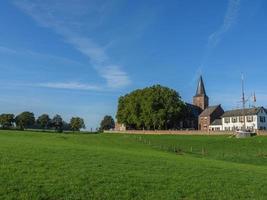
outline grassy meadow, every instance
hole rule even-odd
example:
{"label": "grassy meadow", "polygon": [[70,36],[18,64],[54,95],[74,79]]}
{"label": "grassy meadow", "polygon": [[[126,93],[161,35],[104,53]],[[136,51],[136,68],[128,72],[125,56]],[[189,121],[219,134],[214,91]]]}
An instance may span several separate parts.
{"label": "grassy meadow", "polygon": [[164,135],[135,135],[113,134],[63,134],[32,132],[0,131],[0,199],[108,199],[213,199],[267,199],[267,137],[256,137],[244,139],[229,138],[229,136],[186,136]]}

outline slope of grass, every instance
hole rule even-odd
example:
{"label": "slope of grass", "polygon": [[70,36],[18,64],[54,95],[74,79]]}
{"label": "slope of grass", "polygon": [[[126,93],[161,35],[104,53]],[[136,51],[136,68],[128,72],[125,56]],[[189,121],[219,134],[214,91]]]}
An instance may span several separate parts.
{"label": "slope of grass", "polygon": [[232,137],[226,136],[220,136],[212,135],[214,136],[184,135],[130,135],[133,137],[139,142],[146,144],[154,148],[171,152],[184,153],[196,157],[208,158],[212,159],[228,161],[240,163],[244,163],[258,165],[267,165],[267,138],[263,136],[241,139],[237,139]]}
{"label": "slope of grass", "polygon": [[[206,158],[198,157],[187,153],[179,155],[145,144],[132,135],[108,134],[95,135],[38,133],[14,132],[0,131],[0,199],[265,199],[267,195],[267,169],[263,161],[259,164],[244,162],[231,162],[227,159],[218,159],[212,155]],[[199,136],[188,140],[181,136],[170,139],[175,140],[175,144],[197,144],[206,140]],[[166,141],[166,136],[149,137],[150,142],[159,144],[162,137],[162,145],[169,146],[170,142]],[[216,142],[222,138],[209,137],[209,144]],[[248,148],[255,148],[246,143]]]}

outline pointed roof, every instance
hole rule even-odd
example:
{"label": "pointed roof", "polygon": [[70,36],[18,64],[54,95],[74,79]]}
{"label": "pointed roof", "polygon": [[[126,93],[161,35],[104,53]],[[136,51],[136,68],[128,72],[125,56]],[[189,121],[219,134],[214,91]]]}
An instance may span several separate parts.
{"label": "pointed roof", "polygon": [[202,76],[200,76],[197,88],[196,95],[194,96],[202,96],[202,95],[206,96],[206,93],[204,84]]}
{"label": "pointed roof", "polygon": [[210,106],[205,109],[199,116],[202,117],[208,117],[209,116],[219,108],[221,108],[221,105],[217,105],[213,106]]}

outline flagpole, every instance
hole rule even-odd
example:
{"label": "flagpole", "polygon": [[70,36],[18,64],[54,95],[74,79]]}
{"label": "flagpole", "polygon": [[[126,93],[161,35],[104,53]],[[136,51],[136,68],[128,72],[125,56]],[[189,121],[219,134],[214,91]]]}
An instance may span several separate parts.
{"label": "flagpole", "polygon": [[244,85],[244,76],[242,72],[242,99],[243,113],[243,118],[244,126],[243,124],[244,128],[243,126],[244,132],[246,130],[246,126],[245,113],[245,100]]}

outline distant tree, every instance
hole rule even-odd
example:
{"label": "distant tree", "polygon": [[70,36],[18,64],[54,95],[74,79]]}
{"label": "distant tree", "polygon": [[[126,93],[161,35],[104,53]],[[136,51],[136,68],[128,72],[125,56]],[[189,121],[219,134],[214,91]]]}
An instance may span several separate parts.
{"label": "distant tree", "polygon": [[63,132],[63,120],[61,116],[59,115],[55,115],[52,120],[51,123],[52,127],[54,128],[56,132]]}
{"label": "distant tree", "polygon": [[103,119],[100,124],[100,130],[108,130],[113,129],[115,128],[115,124],[114,119],[110,116],[106,115]]}
{"label": "distant tree", "polygon": [[26,129],[24,128],[29,128],[33,126],[35,123],[35,118],[33,113],[29,112],[22,112],[22,113],[16,116],[15,120],[16,126],[20,128],[22,130]]}
{"label": "distant tree", "polygon": [[48,114],[44,114],[40,116],[39,116],[36,122],[38,126],[42,129],[46,129],[48,128],[51,121],[51,120]]}
{"label": "distant tree", "polygon": [[71,131],[72,130],[70,124],[70,123],[63,121],[63,124],[62,129],[65,131]]}
{"label": "distant tree", "polygon": [[183,112],[185,109],[185,103],[181,99],[180,95],[174,90],[160,85],[155,85],[153,86],[142,89],[136,90],[119,98],[118,109],[116,117],[119,123],[123,123],[128,127],[134,129],[145,129],[152,130],[172,129],[179,126],[179,122],[183,116]]}
{"label": "distant tree", "polygon": [[15,120],[14,118],[14,114],[1,114],[0,117],[0,126],[4,129],[8,129],[12,127]]}
{"label": "distant tree", "polygon": [[70,124],[72,131],[80,131],[80,129],[85,128],[85,124],[83,119],[79,117],[72,117],[70,121]]}

